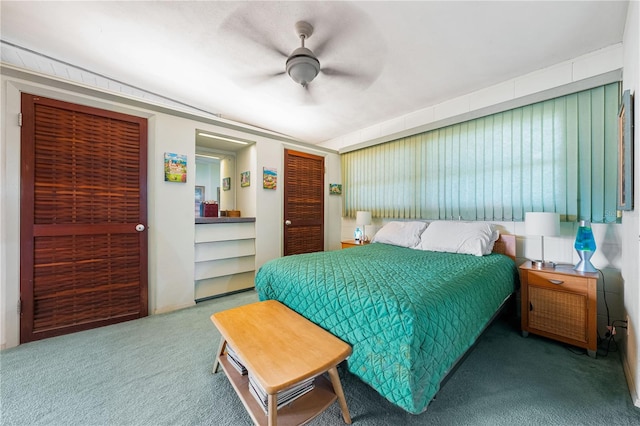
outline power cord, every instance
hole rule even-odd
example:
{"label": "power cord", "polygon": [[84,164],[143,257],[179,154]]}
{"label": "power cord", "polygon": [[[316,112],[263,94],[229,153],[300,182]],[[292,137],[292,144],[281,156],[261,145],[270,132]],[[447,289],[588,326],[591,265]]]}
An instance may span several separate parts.
{"label": "power cord", "polygon": [[602,278],[602,283],[603,283],[602,287],[603,291],[603,299],[605,304],[607,315],[607,326],[611,325],[610,322],[610,316],[609,309],[606,297],[606,291],[605,286],[606,282],[605,280],[604,273],[599,269],[597,269],[597,270]]}
{"label": "power cord", "polygon": [[[618,351],[618,342],[615,340],[616,328],[627,329],[627,320],[618,320],[610,321],[610,313],[606,296],[606,281],[603,273],[599,268],[598,271],[602,279],[603,300],[606,308],[607,324],[608,331],[603,339],[598,331],[596,329],[598,342],[597,356],[606,357],[610,353]],[[587,355],[587,350],[580,350],[579,349],[568,345],[564,347],[574,355]]]}
{"label": "power cord", "polygon": [[[606,297],[606,281],[603,272],[599,268],[598,271],[602,278],[603,300],[605,305],[607,316],[607,331],[604,338],[601,337],[598,330],[598,347],[604,351],[604,353],[598,352],[598,355],[605,357],[611,352],[618,352],[618,345],[615,339],[615,331],[616,327],[626,329],[627,327],[627,321],[623,320],[614,320],[613,323],[610,319],[610,314],[608,304]],[[616,326],[617,322],[622,325]],[[612,344],[615,346],[612,348]]]}

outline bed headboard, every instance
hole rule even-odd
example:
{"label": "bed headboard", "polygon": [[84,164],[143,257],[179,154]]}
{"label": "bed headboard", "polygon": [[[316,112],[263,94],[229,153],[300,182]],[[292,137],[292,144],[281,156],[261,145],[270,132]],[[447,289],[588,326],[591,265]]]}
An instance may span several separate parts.
{"label": "bed headboard", "polygon": [[516,260],[516,235],[505,235],[501,234],[498,240],[494,244],[492,252],[509,256],[515,263]]}

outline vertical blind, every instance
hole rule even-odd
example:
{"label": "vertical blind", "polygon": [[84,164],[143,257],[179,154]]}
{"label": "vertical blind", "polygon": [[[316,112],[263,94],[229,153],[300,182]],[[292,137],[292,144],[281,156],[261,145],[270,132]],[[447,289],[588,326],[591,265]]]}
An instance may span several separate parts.
{"label": "vertical blind", "polygon": [[563,221],[590,220],[595,223],[617,221],[617,115],[619,104],[619,82],[537,103],[343,154],[341,158],[344,192],[343,215],[354,216],[357,210],[369,210],[375,218],[404,218],[521,221],[527,211],[558,212]]}

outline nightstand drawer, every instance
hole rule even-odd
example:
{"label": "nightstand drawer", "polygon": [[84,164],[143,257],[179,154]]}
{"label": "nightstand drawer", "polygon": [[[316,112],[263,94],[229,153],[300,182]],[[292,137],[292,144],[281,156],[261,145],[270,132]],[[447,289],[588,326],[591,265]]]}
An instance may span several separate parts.
{"label": "nightstand drawer", "polygon": [[584,278],[576,276],[572,276],[546,272],[529,270],[528,273],[528,279],[529,285],[534,285],[544,287],[554,288],[558,290],[562,289],[568,291],[586,293],[588,289],[587,286],[587,282]]}

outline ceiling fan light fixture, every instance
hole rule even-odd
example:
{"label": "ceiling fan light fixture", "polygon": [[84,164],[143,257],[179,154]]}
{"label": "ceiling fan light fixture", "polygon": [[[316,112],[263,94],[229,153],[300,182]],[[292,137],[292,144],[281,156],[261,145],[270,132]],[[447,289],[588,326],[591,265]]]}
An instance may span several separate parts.
{"label": "ceiling fan light fixture", "polygon": [[314,79],[318,74],[320,70],[320,64],[318,60],[309,49],[302,47],[297,49],[296,49],[288,59],[286,63],[286,72],[294,81],[304,87]]}

